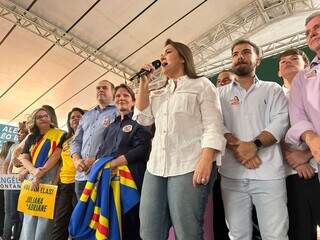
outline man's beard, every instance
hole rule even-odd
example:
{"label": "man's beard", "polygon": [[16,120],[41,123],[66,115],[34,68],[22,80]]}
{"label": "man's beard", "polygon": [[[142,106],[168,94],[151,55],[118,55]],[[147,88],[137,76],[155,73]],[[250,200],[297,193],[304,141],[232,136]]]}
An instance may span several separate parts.
{"label": "man's beard", "polygon": [[253,66],[248,64],[237,67],[238,63],[235,67],[234,65],[232,68],[232,70],[236,75],[241,76],[246,76],[251,74],[254,70]]}

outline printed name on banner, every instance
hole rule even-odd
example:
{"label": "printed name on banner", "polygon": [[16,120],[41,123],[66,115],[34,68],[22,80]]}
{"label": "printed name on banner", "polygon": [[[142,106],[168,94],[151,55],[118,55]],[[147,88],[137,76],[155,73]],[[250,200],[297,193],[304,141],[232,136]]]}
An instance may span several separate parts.
{"label": "printed name on banner", "polygon": [[21,191],[19,196],[18,207],[18,211],[24,212],[30,215],[35,216],[51,219],[53,219],[54,215],[55,199],[56,199],[57,187],[56,185],[44,184],[39,184],[38,188],[34,190],[31,190],[31,180],[24,180],[21,187]]}
{"label": "printed name on banner", "polygon": [[19,180],[17,175],[15,174],[0,174],[0,189],[3,190],[19,190],[21,187],[21,182]]}

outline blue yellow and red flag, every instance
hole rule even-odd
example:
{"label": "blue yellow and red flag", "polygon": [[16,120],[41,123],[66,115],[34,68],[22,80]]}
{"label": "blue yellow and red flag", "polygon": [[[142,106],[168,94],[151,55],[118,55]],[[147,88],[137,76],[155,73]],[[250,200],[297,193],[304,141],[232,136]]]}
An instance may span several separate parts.
{"label": "blue yellow and red flag", "polygon": [[33,165],[37,168],[42,167],[55,150],[60,142],[62,137],[64,133],[63,131],[59,129],[55,129],[51,128],[40,140],[38,140],[36,144],[32,146],[30,152]]}
{"label": "blue yellow and red flag", "polygon": [[99,159],[98,159],[92,167],[84,190],[79,201],[72,214],[69,226],[69,232],[73,239],[78,240],[92,240],[96,239],[100,240],[104,239],[111,240],[121,240],[121,216],[127,212],[139,202],[140,198],[139,193],[130,171],[126,165],[118,167],[115,175],[111,174],[110,161],[114,158],[110,157],[104,157]]}

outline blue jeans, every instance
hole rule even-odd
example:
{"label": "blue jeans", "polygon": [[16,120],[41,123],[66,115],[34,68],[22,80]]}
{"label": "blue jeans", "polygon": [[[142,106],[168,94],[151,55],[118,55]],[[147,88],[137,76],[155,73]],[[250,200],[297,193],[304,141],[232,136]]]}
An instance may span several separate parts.
{"label": "blue jeans", "polygon": [[259,180],[243,179],[239,180],[227,178],[222,176],[221,181],[221,187],[226,219],[229,230],[229,236],[231,240],[252,240],[252,210],[253,204],[256,208],[257,216],[262,239],[267,240],[288,240],[288,230],[289,224],[287,206],[287,196],[285,179],[271,180]]}
{"label": "blue jeans", "polygon": [[203,218],[208,196],[212,188],[214,180],[214,175],[217,173],[215,167],[212,172],[211,179],[207,185],[199,185],[193,188],[192,181],[193,172],[179,176],[167,177],[161,177],[153,175],[146,171],[142,188],[142,193],[140,207],[140,216],[141,226],[140,231],[142,239],[147,240],[166,240],[168,236],[168,232],[171,225],[175,228],[176,240],[196,240],[203,239]]}

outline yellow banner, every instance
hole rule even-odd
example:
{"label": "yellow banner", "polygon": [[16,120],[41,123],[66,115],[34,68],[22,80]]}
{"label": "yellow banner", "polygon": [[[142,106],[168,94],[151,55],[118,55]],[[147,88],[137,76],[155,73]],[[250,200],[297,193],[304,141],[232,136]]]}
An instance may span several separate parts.
{"label": "yellow banner", "polygon": [[21,189],[19,197],[18,206],[18,211],[20,211],[33,216],[44,217],[42,218],[53,219],[54,217],[54,212],[55,202],[57,190],[57,186],[48,184],[39,184],[39,187],[35,191],[31,190],[31,180],[24,180],[21,186]]}

